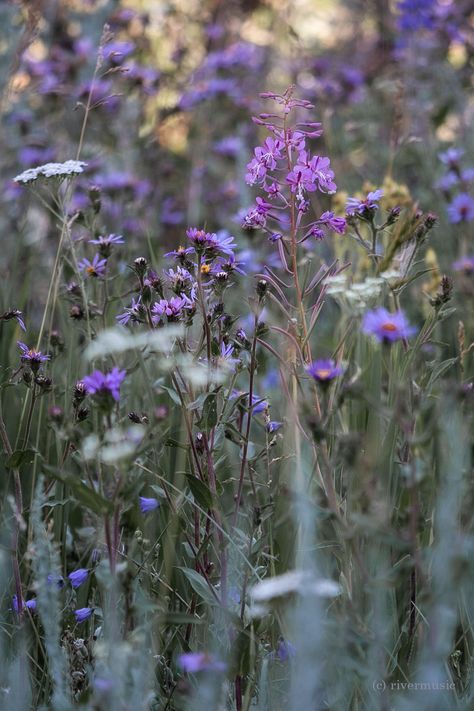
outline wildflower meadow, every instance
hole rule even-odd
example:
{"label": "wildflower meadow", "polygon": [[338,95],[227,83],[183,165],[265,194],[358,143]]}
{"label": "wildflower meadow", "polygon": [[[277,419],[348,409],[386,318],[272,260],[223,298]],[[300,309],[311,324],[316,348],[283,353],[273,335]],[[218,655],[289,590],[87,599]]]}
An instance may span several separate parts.
{"label": "wildflower meadow", "polygon": [[474,352],[474,4],[462,0],[19,0],[0,3],[1,190],[0,195],[0,711],[324,711],[472,711],[474,704],[473,356]]}

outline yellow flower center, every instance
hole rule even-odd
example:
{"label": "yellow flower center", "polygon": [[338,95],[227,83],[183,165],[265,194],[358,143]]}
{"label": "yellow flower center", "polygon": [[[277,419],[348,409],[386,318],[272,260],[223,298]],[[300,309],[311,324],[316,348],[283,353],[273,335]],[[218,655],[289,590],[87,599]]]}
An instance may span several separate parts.
{"label": "yellow flower center", "polygon": [[208,274],[210,271],[210,265],[206,264],[202,264],[201,267],[201,274]]}
{"label": "yellow flower center", "polygon": [[88,266],[86,269],[87,273],[92,276],[93,275],[95,275],[95,268],[92,266]]}
{"label": "yellow flower center", "polygon": [[329,377],[331,372],[329,369],[318,369],[316,372],[317,376],[322,379],[325,379]]}
{"label": "yellow flower center", "polygon": [[397,327],[391,322],[387,322],[382,325],[382,330],[385,331],[389,332],[393,332],[397,330]]}

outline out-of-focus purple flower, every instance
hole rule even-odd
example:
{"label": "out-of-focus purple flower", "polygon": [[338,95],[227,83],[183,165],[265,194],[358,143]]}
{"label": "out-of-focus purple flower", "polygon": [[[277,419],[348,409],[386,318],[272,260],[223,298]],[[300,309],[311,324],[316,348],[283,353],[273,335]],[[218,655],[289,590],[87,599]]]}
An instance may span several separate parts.
{"label": "out-of-focus purple flower", "polygon": [[450,147],[445,151],[439,154],[439,158],[443,164],[447,165],[450,170],[456,169],[459,165],[459,163],[464,154],[464,150],[459,148],[454,147]]}
{"label": "out-of-focus purple flower", "polygon": [[35,350],[37,349],[30,348],[25,344],[23,342],[17,341],[17,345],[19,346],[21,352],[20,359],[22,363],[29,364],[33,371],[37,371],[42,363],[50,360],[50,354],[44,354],[40,351]]}
{"label": "out-of-focus purple flower", "polygon": [[53,161],[57,157],[53,148],[41,146],[28,146],[20,149],[18,155],[19,163],[23,166],[28,167],[32,167]]}
{"label": "out-of-focus purple flower", "polygon": [[115,401],[118,402],[120,398],[120,386],[126,376],[126,371],[115,367],[108,373],[104,373],[98,370],[95,371],[91,374],[84,377],[83,382],[88,393],[94,395],[106,395],[110,394]]}
{"label": "out-of-focus purple flower", "polygon": [[290,642],[280,638],[277,647],[276,651],[275,656],[281,663],[285,663],[290,659],[296,656],[296,649],[294,645]]}
{"label": "out-of-focus purple flower", "polygon": [[98,254],[95,254],[92,262],[86,258],[83,258],[78,264],[80,271],[84,272],[87,277],[95,277],[95,278],[104,276],[107,262],[107,259],[103,258]]}
{"label": "out-of-focus purple flower", "polygon": [[460,258],[454,262],[452,266],[455,271],[462,272],[466,274],[474,274],[474,255],[469,256],[465,256]]}
{"label": "out-of-focus purple flower", "polygon": [[446,192],[450,190],[454,187],[458,185],[459,181],[459,177],[456,173],[451,171],[445,174],[437,181],[436,186],[437,188]]}
{"label": "out-of-focus purple flower", "polygon": [[64,588],[64,580],[63,576],[56,574],[49,574],[47,577],[47,582],[50,584],[54,584],[60,589]]}
{"label": "out-of-focus purple flower", "polygon": [[126,58],[134,52],[135,48],[134,43],[127,41],[111,41],[103,47],[103,57],[115,66],[120,65],[124,60]]}
{"label": "out-of-focus purple flower", "polygon": [[218,141],[214,144],[214,148],[215,152],[221,155],[232,157],[232,158],[237,157],[242,150],[243,146],[242,139],[237,136],[228,136]]}
{"label": "out-of-focus purple flower", "polygon": [[235,585],[231,585],[228,590],[228,600],[233,603],[237,605],[241,603],[241,597],[239,589]]}
{"label": "out-of-focus purple flower", "polygon": [[22,330],[26,332],[26,327],[23,318],[22,312],[16,309],[11,309],[0,315],[0,321],[7,321],[15,319]]}
{"label": "out-of-focus purple flower", "polygon": [[160,506],[160,502],[155,498],[151,498],[140,496],[139,499],[139,504],[140,510],[142,514],[146,514],[154,511]]}
{"label": "out-of-focus purple flower", "polygon": [[[31,599],[23,602],[23,607],[25,607],[32,613],[36,611],[37,606],[37,602],[35,598]],[[15,594],[12,598],[12,608],[15,613],[19,614],[19,608],[17,595]]]}
{"label": "out-of-focus purple flower", "polygon": [[266,425],[266,431],[270,434],[277,432],[283,425],[283,423],[282,422],[274,421],[269,421]]}
{"label": "out-of-focus purple flower", "polygon": [[190,673],[195,673],[203,671],[226,671],[227,665],[223,662],[216,660],[215,657],[205,652],[197,652],[195,653],[189,653],[181,654],[178,658],[178,663],[183,670],[184,671]]}
{"label": "out-of-focus purple flower", "polygon": [[89,607],[83,607],[85,608],[80,608],[74,611],[75,619],[76,617],[76,622],[81,623],[85,621],[90,618],[93,613],[93,609]]}
{"label": "out-of-focus purple flower", "polygon": [[374,335],[378,341],[389,343],[402,339],[406,339],[415,333],[416,329],[410,326],[403,312],[399,310],[393,313],[388,312],[385,308],[380,307],[372,311],[369,311],[365,314],[362,325],[363,332],[367,334]]}
{"label": "out-of-focus purple flower", "polygon": [[327,383],[344,373],[344,369],[331,359],[321,359],[313,362],[307,369],[309,375],[319,382],[323,383]]}
{"label": "out-of-focus purple flower", "polygon": [[361,200],[357,198],[348,198],[346,205],[346,212],[348,215],[352,215],[356,214],[363,215],[369,214],[376,211],[379,207],[378,203],[385,192],[381,189],[376,190],[368,193],[365,199]]}
{"label": "out-of-focus purple flower", "polygon": [[184,214],[182,210],[178,209],[176,202],[173,198],[169,197],[164,199],[162,205],[161,209],[160,218],[161,222],[166,225],[177,225],[182,223],[184,218]]}
{"label": "out-of-focus purple flower", "polygon": [[72,587],[75,589],[79,587],[87,580],[89,573],[87,569],[81,568],[75,571],[74,571],[68,575],[68,578],[71,583]]}
{"label": "out-of-focus purple flower", "polygon": [[467,193],[459,193],[451,202],[447,209],[449,219],[451,223],[456,224],[463,222],[468,222],[474,219],[474,199]]}

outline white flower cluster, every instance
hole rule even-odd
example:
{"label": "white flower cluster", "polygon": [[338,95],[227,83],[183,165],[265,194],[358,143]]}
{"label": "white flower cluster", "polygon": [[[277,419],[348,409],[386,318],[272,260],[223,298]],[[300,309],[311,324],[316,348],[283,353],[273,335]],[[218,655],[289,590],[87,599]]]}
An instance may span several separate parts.
{"label": "white flower cluster", "polygon": [[63,178],[68,177],[82,173],[87,163],[75,160],[69,160],[62,163],[49,163],[33,168],[27,170],[16,176],[13,180],[18,183],[27,184],[41,178]]}
{"label": "white flower cluster", "polygon": [[328,277],[325,281],[327,288],[326,293],[347,303],[354,308],[365,308],[372,300],[376,300],[380,295],[384,284],[391,279],[399,277],[399,273],[394,270],[382,273],[379,277],[368,277],[364,281],[359,283],[349,284],[345,274],[340,274],[332,277]]}

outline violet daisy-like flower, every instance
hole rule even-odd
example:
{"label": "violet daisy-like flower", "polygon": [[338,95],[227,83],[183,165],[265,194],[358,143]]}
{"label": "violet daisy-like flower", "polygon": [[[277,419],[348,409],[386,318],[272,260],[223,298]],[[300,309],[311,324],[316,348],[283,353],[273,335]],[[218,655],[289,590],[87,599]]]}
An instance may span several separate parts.
{"label": "violet daisy-like flower", "polygon": [[93,609],[89,607],[83,607],[85,608],[80,608],[74,611],[75,619],[76,617],[76,622],[81,623],[85,621],[90,618],[93,613]]}
{"label": "violet daisy-like flower", "polygon": [[362,329],[364,333],[372,335],[380,342],[390,343],[407,338],[415,333],[417,330],[410,326],[403,312],[400,310],[393,313],[388,312],[385,308],[380,307],[372,311],[369,311],[365,314],[362,325]]}
{"label": "violet daisy-like flower", "polygon": [[144,308],[141,302],[140,296],[136,301],[132,296],[132,302],[130,306],[125,309],[123,313],[116,316],[118,323],[124,326],[128,324],[131,320],[133,324],[134,323],[141,323],[144,315]]}
{"label": "violet daisy-like flower", "polygon": [[89,243],[92,244],[97,245],[101,257],[107,258],[110,254],[113,246],[120,245],[124,244],[125,242],[122,235],[117,235],[113,233],[105,236],[101,235],[94,239],[89,240]]}
{"label": "violet daisy-like flower", "polygon": [[74,571],[68,575],[68,578],[71,583],[72,587],[75,589],[79,587],[87,580],[89,573],[87,569],[81,568],[75,571]]}
{"label": "violet daisy-like flower", "polygon": [[186,232],[187,237],[191,241],[196,252],[200,254],[206,253],[209,256],[221,253],[231,255],[236,247],[233,236],[229,235],[225,230],[219,233],[209,233],[197,228],[189,228]]}
{"label": "violet daisy-like flower", "polygon": [[115,367],[108,373],[104,373],[98,370],[89,375],[84,377],[83,380],[87,393],[93,395],[111,395],[114,400],[118,402],[120,398],[120,386],[126,376],[126,371]]}
{"label": "violet daisy-like flower", "polygon": [[176,250],[171,251],[164,254],[164,257],[172,257],[183,264],[187,261],[187,256],[193,252],[193,247],[186,248],[180,245]]}
{"label": "violet daisy-like flower", "polygon": [[2,314],[0,317],[0,321],[7,321],[15,319],[22,330],[26,333],[26,327],[23,318],[22,312],[16,309],[10,309]]}
{"label": "violet daisy-like flower", "polygon": [[107,262],[107,259],[103,258],[97,253],[93,258],[92,262],[86,258],[83,258],[78,264],[80,271],[84,272],[87,277],[94,277],[96,278],[104,276]]}
{"label": "violet daisy-like flower", "polygon": [[470,256],[465,256],[460,258],[454,262],[452,266],[455,271],[462,272],[466,274],[474,274],[474,255]]}
{"label": "violet daisy-like flower", "polygon": [[140,496],[139,499],[139,504],[140,510],[142,514],[146,514],[154,511],[160,506],[160,502],[155,498],[151,498]]}
{"label": "violet daisy-like flower", "polygon": [[353,197],[348,199],[346,203],[346,213],[349,215],[353,215],[358,214],[363,216],[376,211],[379,207],[378,203],[385,192],[381,189],[376,190],[368,193],[365,199],[361,199]]}
{"label": "violet daisy-like flower", "polygon": [[194,280],[192,276],[188,270],[181,266],[177,266],[176,270],[172,269],[165,270],[165,275],[169,283],[171,289],[177,294],[181,294],[188,286],[194,282]]}
{"label": "violet daisy-like flower", "polygon": [[184,315],[185,311],[194,309],[194,303],[191,298],[187,297],[184,293],[179,296],[175,296],[169,299],[162,299],[159,301],[154,303],[151,309],[154,325],[158,324],[164,317],[169,322],[176,322]]}
{"label": "violet daisy-like flower", "polygon": [[457,224],[463,222],[468,222],[474,219],[474,199],[467,193],[460,193],[452,200],[447,209],[449,221],[454,224]]}
{"label": "violet daisy-like flower", "polygon": [[33,371],[37,371],[42,363],[50,360],[50,355],[44,354],[40,351],[35,350],[37,349],[30,348],[25,344],[23,342],[17,341],[17,345],[18,345],[21,351],[20,359],[22,363],[29,365]]}
{"label": "violet daisy-like flower", "polygon": [[319,359],[321,360],[314,361],[307,369],[308,374],[320,383],[327,383],[344,373],[344,369],[333,360],[331,359]]}
{"label": "violet daisy-like flower", "polygon": [[190,673],[195,673],[203,671],[226,671],[227,665],[223,662],[219,661],[213,656],[205,652],[198,652],[194,653],[189,653],[181,654],[178,658],[178,663],[183,670],[184,671]]}

